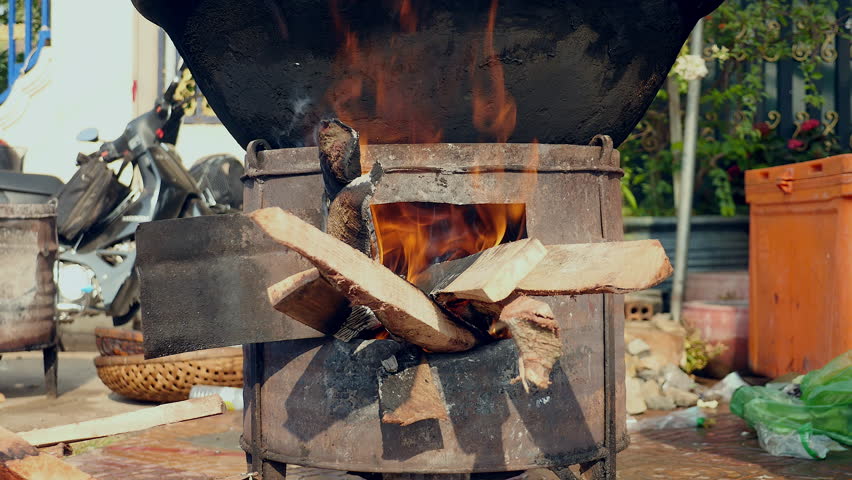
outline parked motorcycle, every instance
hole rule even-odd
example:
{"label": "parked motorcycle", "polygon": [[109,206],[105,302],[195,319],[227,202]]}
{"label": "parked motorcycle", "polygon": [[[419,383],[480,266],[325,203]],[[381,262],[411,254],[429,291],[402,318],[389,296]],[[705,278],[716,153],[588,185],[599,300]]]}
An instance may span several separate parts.
{"label": "parked motorcycle", "polygon": [[[73,319],[76,315],[101,313],[112,316],[116,325],[127,323],[139,313],[139,283],[135,268],[136,259],[135,234],[138,224],[148,221],[232,212],[242,207],[242,189],[240,178],[244,172],[242,164],[232,155],[218,155],[202,158],[188,172],[174,147],[189,98],[179,98],[174,94],[185,77],[182,67],[180,73],[156,102],[154,108],[130,122],[119,138],[103,143],[95,154],[78,154],[78,170],[66,185],[53,176],[0,171],[0,203],[41,203],[52,201],[57,202],[57,227],[60,243],[60,252],[55,274],[58,291],[57,309],[60,321]],[[82,141],[98,141],[98,132],[88,128],[77,137]],[[121,162],[116,172],[107,165]]]}

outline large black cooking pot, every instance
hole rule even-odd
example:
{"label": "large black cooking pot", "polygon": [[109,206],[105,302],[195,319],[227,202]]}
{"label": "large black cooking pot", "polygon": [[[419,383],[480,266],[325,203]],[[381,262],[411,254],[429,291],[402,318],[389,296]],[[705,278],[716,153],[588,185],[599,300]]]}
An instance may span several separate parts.
{"label": "large black cooking pot", "polygon": [[[139,11],[167,31],[219,118],[242,146],[260,137],[276,148],[312,145],[314,127],[320,117],[335,114],[353,124],[370,143],[476,142],[495,141],[585,144],[596,134],[609,134],[618,143],[624,140],[650,104],[694,24],[720,4],[722,0],[505,0],[497,4],[492,35],[488,33],[493,0],[132,0]],[[518,110],[513,128],[512,106]]]}

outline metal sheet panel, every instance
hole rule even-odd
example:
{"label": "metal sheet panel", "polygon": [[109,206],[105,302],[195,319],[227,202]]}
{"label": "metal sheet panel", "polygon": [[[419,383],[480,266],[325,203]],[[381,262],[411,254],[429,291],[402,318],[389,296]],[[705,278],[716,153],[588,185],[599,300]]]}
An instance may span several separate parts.
{"label": "metal sheet panel", "polygon": [[141,298],[146,356],[150,358],[202,349],[292,338],[307,338],[321,334],[288,318],[270,307],[266,293],[267,287],[292,273],[310,267],[305,261],[274,243],[247,218],[241,215],[224,215],[150,222],[140,225],[137,235],[138,262],[141,284]]}

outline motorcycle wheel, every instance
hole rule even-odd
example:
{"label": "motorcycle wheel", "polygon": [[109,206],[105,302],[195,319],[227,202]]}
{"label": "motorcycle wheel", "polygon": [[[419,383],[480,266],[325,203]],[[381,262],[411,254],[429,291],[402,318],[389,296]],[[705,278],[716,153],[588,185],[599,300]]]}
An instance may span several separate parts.
{"label": "motorcycle wheel", "polygon": [[209,192],[218,206],[228,207],[234,210],[241,210],[243,201],[243,187],[241,178],[245,171],[241,162],[234,156],[227,154],[216,154],[203,157],[197,160],[189,170],[202,192]]}
{"label": "motorcycle wheel", "polygon": [[119,326],[124,325],[129,322],[132,322],[132,328],[135,330],[141,330],[141,307],[139,303],[135,302],[130,307],[126,314],[118,316],[113,316],[113,326]]}

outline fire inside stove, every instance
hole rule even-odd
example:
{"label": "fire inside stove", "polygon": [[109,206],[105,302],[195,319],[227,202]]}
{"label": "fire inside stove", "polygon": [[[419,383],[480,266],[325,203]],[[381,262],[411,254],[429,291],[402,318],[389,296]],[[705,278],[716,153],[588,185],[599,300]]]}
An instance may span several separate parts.
{"label": "fire inside stove", "polygon": [[420,274],[433,264],[463,258],[501,244],[527,238],[525,204],[491,204],[461,205],[425,202],[399,202],[371,206],[375,228],[380,262],[397,274],[416,284]]}

